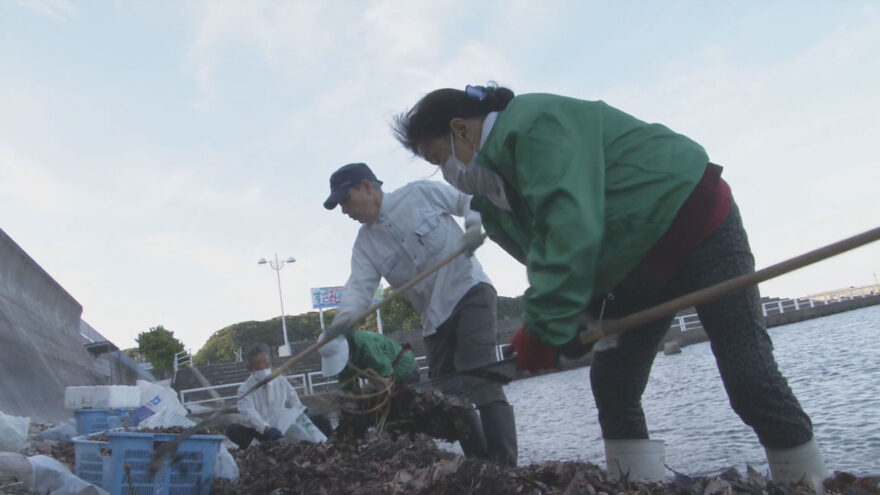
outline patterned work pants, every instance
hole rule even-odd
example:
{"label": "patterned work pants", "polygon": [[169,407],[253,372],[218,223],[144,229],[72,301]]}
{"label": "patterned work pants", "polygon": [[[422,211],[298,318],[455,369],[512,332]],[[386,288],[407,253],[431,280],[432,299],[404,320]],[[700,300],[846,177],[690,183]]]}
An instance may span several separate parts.
{"label": "patterned work pants", "polygon": [[[773,346],[766,330],[758,288],[754,286],[698,306],[696,310],[709,339],[731,406],[744,422],[754,429],[762,445],[772,448],[792,448],[812,439],[812,425],[778,368],[772,352]],[[604,439],[632,439],[649,438],[641,401],[653,361],[661,341],[669,329],[673,315],[622,333],[617,348],[595,353],[589,374]],[[754,261],[737,207],[733,203],[729,214],[716,231],[692,251],[673,280],[662,287],[653,284],[643,265],[638,265],[612,292],[614,298],[605,304],[604,319],[614,319],[639,311],[690,292],[754,271]]]}

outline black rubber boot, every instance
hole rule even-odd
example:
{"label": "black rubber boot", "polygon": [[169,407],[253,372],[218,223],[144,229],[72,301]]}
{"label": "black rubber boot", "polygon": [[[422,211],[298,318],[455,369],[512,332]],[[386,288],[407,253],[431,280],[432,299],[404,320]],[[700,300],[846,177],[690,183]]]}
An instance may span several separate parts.
{"label": "black rubber boot", "polygon": [[468,437],[460,440],[460,444],[466,457],[470,457],[483,459],[487,459],[487,454],[486,439],[484,435],[483,428],[480,417],[476,409],[472,409],[465,419],[469,432]]}
{"label": "black rubber boot", "polygon": [[490,461],[503,466],[513,467],[517,465],[518,452],[516,426],[513,408],[507,402],[493,402],[480,408],[482,428],[486,440],[487,456]]}
{"label": "black rubber boot", "polygon": [[328,437],[332,436],[334,429],[332,423],[330,419],[327,415],[322,414],[318,414],[313,416],[309,416],[312,422],[324,435]]}

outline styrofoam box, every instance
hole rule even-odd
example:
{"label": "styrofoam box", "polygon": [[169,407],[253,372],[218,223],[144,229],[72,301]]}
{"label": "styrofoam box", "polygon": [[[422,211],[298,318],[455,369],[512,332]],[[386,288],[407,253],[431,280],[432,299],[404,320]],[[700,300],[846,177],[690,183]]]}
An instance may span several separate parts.
{"label": "styrofoam box", "polygon": [[136,407],[140,406],[141,393],[139,388],[135,386],[72,386],[65,389],[65,408],[70,409],[95,408],[114,408]]}

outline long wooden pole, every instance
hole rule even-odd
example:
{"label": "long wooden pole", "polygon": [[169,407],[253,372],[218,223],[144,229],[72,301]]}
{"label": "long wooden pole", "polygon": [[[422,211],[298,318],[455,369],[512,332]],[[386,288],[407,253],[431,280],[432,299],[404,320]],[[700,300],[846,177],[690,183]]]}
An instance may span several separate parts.
{"label": "long wooden pole", "polygon": [[752,273],[746,274],[688,294],[664,303],[619,319],[600,322],[579,334],[581,342],[586,345],[594,343],[600,339],[672,314],[684,309],[702,304],[717,298],[779,276],[862,246],[880,239],[880,226],[862,233],[806,253]]}

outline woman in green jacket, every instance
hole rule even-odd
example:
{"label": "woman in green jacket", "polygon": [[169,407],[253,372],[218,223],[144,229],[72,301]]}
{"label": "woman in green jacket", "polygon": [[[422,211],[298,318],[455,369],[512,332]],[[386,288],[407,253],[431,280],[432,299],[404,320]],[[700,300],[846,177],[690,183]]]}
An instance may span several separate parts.
{"label": "woman in green jacket", "polygon": [[[440,167],[446,181],[473,197],[471,208],[480,212],[488,236],[526,266],[530,286],[525,295],[525,327],[512,339],[519,368],[535,371],[552,368],[557,349],[564,354],[582,352],[576,338],[578,323],[585,312],[596,318],[619,318],[694,290],[754,271],[754,262],[738,211],[718,166],[710,163],[705,150],[694,141],[659,124],[646,123],[600,101],[588,101],[549,94],[516,95],[507,88],[468,86],[465,90],[441,89],[429,93],[393,124],[396,139],[415,154]],[[697,307],[734,410],[756,433],[766,451],[776,481],[821,480],[828,474],[812,433],[812,425],[776,365],[762,315],[758,288],[754,287]],[[621,333],[616,347],[595,352],[591,368],[591,384],[606,447],[606,462],[613,473],[630,471],[631,478],[663,479],[662,449],[648,437],[641,399],[655,354],[674,316]]]}

